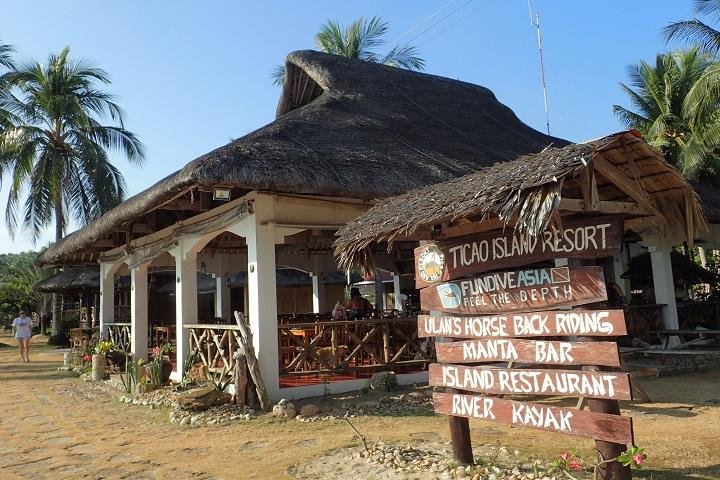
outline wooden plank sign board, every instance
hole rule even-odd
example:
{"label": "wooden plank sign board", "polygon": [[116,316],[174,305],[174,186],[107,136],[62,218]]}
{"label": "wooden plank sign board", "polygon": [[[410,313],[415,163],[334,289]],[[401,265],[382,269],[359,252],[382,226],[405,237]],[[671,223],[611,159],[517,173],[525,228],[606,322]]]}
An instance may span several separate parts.
{"label": "wooden plank sign board", "polygon": [[606,300],[607,296],[602,267],[559,267],[492,273],[469,279],[454,281],[425,288],[420,291],[421,308],[426,311],[438,311],[473,315],[504,312],[541,310],[553,307],[582,305]]}
{"label": "wooden plank sign board", "polygon": [[596,337],[627,335],[623,310],[581,310],[567,311],[543,311],[528,313],[500,314],[477,316],[442,315],[438,316],[418,315],[418,337],[437,336],[463,338],[563,336],[589,336]]}
{"label": "wooden plank sign board", "polygon": [[626,444],[632,443],[633,434],[631,418],[615,415],[586,412],[568,408],[556,407],[534,403],[500,399],[498,398],[459,394],[433,393],[434,411],[444,414],[468,418],[480,418],[513,425],[518,425],[584,437],[589,437],[605,441]]}
{"label": "wooden plank sign board", "polygon": [[415,249],[416,286],[420,288],[440,282],[444,282],[500,268],[513,268],[556,257],[573,258],[595,258],[612,255],[620,250],[622,232],[621,219],[602,217],[590,220],[584,219],[563,222],[562,228],[550,227],[537,236],[516,232],[490,232],[483,234],[468,236],[421,246]]}
{"label": "wooden plank sign board", "polygon": [[558,365],[587,365],[620,366],[620,359],[616,342],[577,342],[486,338],[480,339],[436,344],[437,362],[446,363],[513,362]]}
{"label": "wooden plank sign board", "polygon": [[632,400],[632,392],[628,374],[619,372],[601,372],[574,370],[484,368],[459,365],[431,364],[429,368],[429,385],[439,386],[480,393],[502,395],[506,394],[519,395],[565,396],[609,399]]}

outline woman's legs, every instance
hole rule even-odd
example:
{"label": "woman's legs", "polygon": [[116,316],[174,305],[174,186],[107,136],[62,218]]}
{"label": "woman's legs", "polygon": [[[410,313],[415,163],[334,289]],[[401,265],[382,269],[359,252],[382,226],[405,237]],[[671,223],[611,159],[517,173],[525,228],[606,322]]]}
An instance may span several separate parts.
{"label": "woman's legs", "polygon": [[21,358],[26,362],[29,362],[29,348],[30,338],[19,338],[18,340],[20,347]]}

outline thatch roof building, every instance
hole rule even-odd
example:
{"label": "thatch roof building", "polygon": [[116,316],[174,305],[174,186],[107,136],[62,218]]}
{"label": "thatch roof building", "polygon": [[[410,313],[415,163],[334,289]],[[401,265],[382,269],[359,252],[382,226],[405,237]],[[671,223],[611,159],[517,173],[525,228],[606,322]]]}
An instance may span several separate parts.
{"label": "thatch roof building", "polygon": [[38,282],[33,286],[34,290],[43,293],[64,293],[99,292],[100,282],[99,283],[100,270],[98,265],[93,267],[75,267],[67,268],[53,275]]}
{"label": "thatch roof building", "polygon": [[232,199],[253,190],[362,199],[382,198],[453,178],[554,145],[565,146],[566,141],[545,135],[524,124],[486,88],[460,81],[311,51],[297,51],[287,56],[287,75],[275,121],[196,159],[83,228],[47,249],[37,261],[45,265],[94,262],[100,252],[125,244],[131,240],[220,205],[212,197],[212,188],[220,186],[232,189]]}
{"label": "thatch roof building", "polygon": [[509,225],[521,231],[537,234],[562,210],[590,213],[612,213],[632,218],[654,217],[676,227],[667,232],[675,243],[693,239],[695,232],[706,229],[706,222],[696,195],[686,180],[663,159],[661,154],[646,143],[638,132],[627,131],[584,143],[547,148],[538,153],[523,156],[513,161],[499,163],[462,177],[419,189],[388,199],[357,218],[338,231],[339,239],[335,242],[336,252],[342,266],[359,265],[370,268],[372,264],[371,244],[385,241],[391,246],[393,241],[407,238],[420,230],[426,239],[432,237],[430,230],[434,225],[450,226],[461,218],[463,222],[493,220],[494,229]]}

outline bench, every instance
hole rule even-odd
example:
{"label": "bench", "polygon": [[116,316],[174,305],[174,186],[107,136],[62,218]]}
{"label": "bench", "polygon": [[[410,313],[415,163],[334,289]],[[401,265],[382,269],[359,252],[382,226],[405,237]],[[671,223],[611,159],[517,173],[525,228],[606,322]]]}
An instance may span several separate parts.
{"label": "bench", "polygon": [[[659,336],[663,342],[663,350],[680,350],[689,347],[702,344],[703,345],[707,343],[707,340],[712,340],[716,342],[720,339],[720,330],[705,330],[683,329],[662,329],[655,332]],[[695,336],[699,337],[688,341],[684,341],[678,345],[670,347],[670,339],[675,336],[681,338],[691,336]]]}

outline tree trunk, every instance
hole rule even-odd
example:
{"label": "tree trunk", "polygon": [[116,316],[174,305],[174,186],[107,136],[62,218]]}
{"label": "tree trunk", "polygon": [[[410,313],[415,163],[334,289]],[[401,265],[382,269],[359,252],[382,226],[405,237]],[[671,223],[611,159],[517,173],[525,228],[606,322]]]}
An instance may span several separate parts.
{"label": "tree trunk", "polygon": [[[60,307],[57,293],[52,293],[52,318],[51,322],[52,336],[56,336],[60,334]],[[55,241],[57,242],[63,238],[64,222],[64,218],[62,210],[62,205],[59,200],[56,200],[54,209],[55,219]],[[57,273],[57,268],[52,272]]]}

